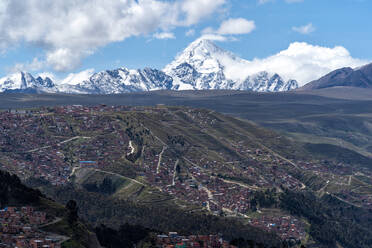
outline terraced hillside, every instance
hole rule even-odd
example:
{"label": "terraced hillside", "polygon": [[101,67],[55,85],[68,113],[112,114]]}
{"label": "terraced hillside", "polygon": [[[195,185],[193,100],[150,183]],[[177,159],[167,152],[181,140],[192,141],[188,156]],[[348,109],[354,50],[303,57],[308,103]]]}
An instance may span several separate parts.
{"label": "terraced hillside", "polygon": [[[284,136],[260,127],[250,122],[240,120],[208,110],[159,105],[155,107],[113,107],[104,105],[91,107],[75,106],[34,109],[14,113],[4,112],[0,114],[0,164],[2,168],[18,175],[32,186],[38,187],[48,195],[62,202],[72,199],[77,201],[83,217],[92,223],[118,227],[125,223],[138,224],[165,232],[174,230],[185,233],[221,233],[230,240],[240,237],[277,248],[282,241],[292,245],[338,245],[346,247],[368,247],[371,243],[368,218],[363,220],[348,213],[352,210],[362,212],[364,216],[370,216],[372,207],[372,193],[371,170],[366,161],[345,161],[341,164],[338,158],[331,157],[326,160],[321,156],[313,156],[312,149],[301,143],[295,143]],[[355,223],[346,230],[328,228],[328,234],[324,235],[324,229],[335,221],[342,226]],[[301,197],[313,203],[305,206],[294,202]],[[349,234],[354,234],[353,239],[344,239]],[[338,215],[340,210],[346,217]]]}

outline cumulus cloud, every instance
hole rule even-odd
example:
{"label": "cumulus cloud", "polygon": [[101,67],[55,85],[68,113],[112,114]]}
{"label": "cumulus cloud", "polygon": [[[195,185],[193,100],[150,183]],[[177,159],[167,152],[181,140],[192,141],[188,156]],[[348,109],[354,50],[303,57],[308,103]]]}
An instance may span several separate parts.
{"label": "cumulus cloud", "polygon": [[333,70],[345,67],[358,67],[368,63],[368,61],[363,60],[352,57],[346,48],[339,46],[331,48],[312,45],[304,42],[293,42],[287,49],[266,58],[261,59],[257,58],[251,61],[238,62],[234,61],[223,61],[223,63],[226,67],[226,75],[232,78],[244,78],[250,75],[263,71],[267,71],[273,73],[277,73],[287,80],[290,79],[294,79],[298,81],[301,86],[313,80],[317,79]]}
{"label": "cumulus cloud", "polygon": [[160,33],[156,33],[152,36],[154,36],[154,38],[159,39],[174,39],[176,38],[174,34],[175,33],[167,32],[162,32]]}
{"label": "cumulus cloud", "polygon": [[277,54],[266,59],[252,61],[257,67],[261,66],[269,68],[271,71],[279,73],[288,78],[293,78],[298,80],[301,85],[305,84],[322,76],[331,71],[344,67],[357,67],[368,63],[368,61],[357,59],[352,57],[347,49],[341,46],[337,46],[332,48],[316,46],[302,42],[291,43],[287,50],[282,51]]}
{"label": "cumulus cloud", "polygon": [[254,21],[248,20],[243,18],[239,18],[233,19],[235,18],[230,18],[230,19],[223,21],[218,29],[216,30],[210,27],[205,28],[202,32],[203,34],[207,34],[228,35],[235,35],[246,34],[250,33],[256,28],[255,23]]}
{"label": "cumulus cloud", "polygon": [[81,59],[93,53],[99,48],[113,42],[118,42],[132,36],[146,35],[161,30],[167,30],[181,26],[185,27],[193,25],[212,14],[218,9],[225,4],[226,0],[107,0],[103,1],[89,0],[65,0],[61,1],[39,0],[0,0],[0,49],[4,50],[15,44],[26,42],[44,48],[46,52],[45,59],[46,63],[58,71],[68,71],[80,65]]}
{"label": "cumulus cloud", "polygon": [[233,19],[232,18],[223,22],[220,27],[217,31],[218,34],[223,35],[230,35],[243,34],[247,34],[251,32],[256,28],[255,23],[254,21],[243,19],[245,18],[241,18]]}
{"label": "cumulus cloud", "polygon": [[315,31],[317,29],[312,25],[314,24],[310,23],[309,24],[302,26],[296,27],[292,27],[292,30],[299,33],[304,34],[309,34]]}

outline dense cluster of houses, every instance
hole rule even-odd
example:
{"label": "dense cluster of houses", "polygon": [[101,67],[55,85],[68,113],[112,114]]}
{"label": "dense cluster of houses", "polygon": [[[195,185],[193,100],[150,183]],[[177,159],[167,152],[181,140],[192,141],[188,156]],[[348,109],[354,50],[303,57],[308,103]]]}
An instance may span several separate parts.
{"label": "dense cluster of houses", "polygon": [[157,238],[156,246],[160,248],[235,248],[235,246],[230,245],[229,242],[223,240],[221,236],[217,235],[201,235],[181,236],[176,233],[178,232],[171,232],[167,235],[158,235]]}
{"label": "dense cluster of houses", "polygon": [[249,220],[250,224],[270,232],[275,232],[284,240],[292,239],[297,240],[304,240],[306,236],[305,225],[302,221],[297,218],[287,215],[289,216],[262,216],[259,218],[253,218]]}
{"label": "dense cluster of houses", "polygon": [[27,206],[22,207],[8,207],[0,210],[0,248],[15,248],[13,247],[21,248],[60,248],[59,243],[61,241],[38,229],[42,225],[47,224],[48,220],[45,212],[36,211],[33,207]]}
{"label": "dense cluster of houses", "polygon": [[297,163],[299,167],[305,170],[309,170],[314,172],[321,173],[331,174],[343,176],[353,174],[354,170],[352,166],[350,166],[340,163],[336,164],[336,163],[330,161],[322,160],[323,161],[319,161],[319,163],[315,163],[304,161],[300,161]]}
{"label": "dense cluster of houses", "polygon": [[[217,168],[222,165],[216,161],[208,161],[204,158],[198,160],[198,157],[186,158],[190,163],[188,167],[188,176],[182,175],[181,171],[177,172],[177,161],[170,156],[165,150],[161,156],[148,151],[144,151],[144,159],[145,177],[149,183],[159,188],[163,191],[173,196],[188,202],[205,207],[216,215],[225,214],[232,214],[246,216],[251,210],[250,201],[253,195],[252,187],[244,186],[244,184],[235,183],[230,180],[224,179],[209,173],[212,168]],[[282,217],[264,217],[252,220],[251,224],[263,229],[276,232],[284,239],[290,239],[300,240],[305,238],[305,224],[300,220],[292,216],[284,216]],[[277,169],[274,176],[282,177],[289,182],[285,185],[296,187],[302,186],[297,180],[281,170]],[[235,172],[231,171],[231,178]],[[269,176],[267,182],[271,182]],[[259,156],[264,156],[261,152]],[[256,154],[256,150],[252,153]],[[230,172],[225,170],[226,173]]]}
{"label": "dense cluster of houses", "polygon": [[[67,106],[53,109],[56,114],[50,114],[50,110],[43,109],[25,112],[19,111],[18,112],[10,111],[0,113],[0,131],[2,135],[0,137],[0,146],[4,155],[0,168],[4,169],[16,174],[24,179],[30,177],[41,178],[48,181],[54,185],[63,185],[68,181],[73,168],[77,166],[98,168],[106,165],[112,161],[119,160],[123,155],[131,149],[128,146],[129,140],[119,124],[111,122],[109,118],[106,118],[94,113],[98,113],[109,107],[98,107],[90,108],[79,106]],[[77,129],[82,133],[97,133],[98,135],[94,137],[87,137],[78,135],[73,131]],[[74,151],[69,150],[69,145],[74,143]],[[69,121],[74,117],[74,122]]]}

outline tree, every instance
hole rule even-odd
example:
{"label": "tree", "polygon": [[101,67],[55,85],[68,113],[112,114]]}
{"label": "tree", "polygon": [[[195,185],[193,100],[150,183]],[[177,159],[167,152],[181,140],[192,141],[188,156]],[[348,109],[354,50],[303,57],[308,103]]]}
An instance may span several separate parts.
{"label": "tree", "polygon": [[69,200],[67,204],[66,203],[66,208],[68,212],[67,215],[67,217],[69,224],[73,224],[77,222],[78,218],[78,210],[77,203],[73,200]]}
{"label": "tree", "polygon": [[109,178],[105,178],[101,184],[100,187],[100,192],[104,194],[111,194],[115,192],[115,188],[113,184],[111,179]]}
{"label": "tree", "polygon": [[256,210],[257,212],[257,200],[254,198],[252,198],[250,202],[251,208],[251,210],[255,212]]}

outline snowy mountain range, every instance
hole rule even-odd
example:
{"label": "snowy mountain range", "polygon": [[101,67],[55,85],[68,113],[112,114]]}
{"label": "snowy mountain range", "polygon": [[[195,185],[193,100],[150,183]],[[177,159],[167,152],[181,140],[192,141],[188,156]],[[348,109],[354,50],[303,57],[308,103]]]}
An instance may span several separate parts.
{"label": "snowy mountain range", "polygon": [[90,72],[80,73],[79,77],[70,76],[60,81],[53,81],[50,77],[44,76],[33,77],[30,73],[22,72],[16,73],[0,79],[0,92],[54,93],[87,94],[114,94],[143,91],[164,90],[207,90],[211,89],[242,90],[262,92],[276,92],[292,90],[298,88],[298,83],[294,80],[285,80],[277,74],[264,71],[255,74],[249,75],[245,69],[249,67],[249,62],[238,57],[233,54],[218,47],[212,41],[204,39],[198,39],[192,43],[168,65],[162,70],[148,68],[136,70],[130,70],[126,68],[122,68],[104,71],[97,73]]}

